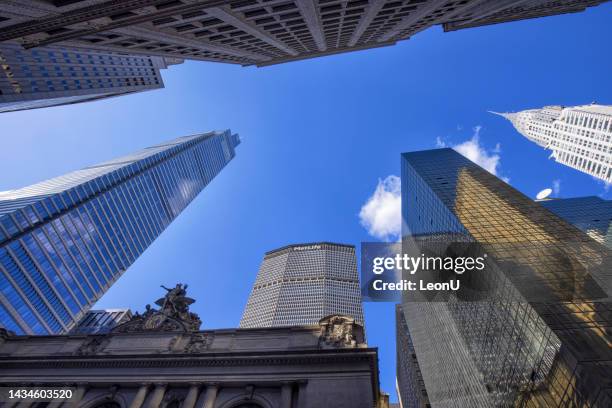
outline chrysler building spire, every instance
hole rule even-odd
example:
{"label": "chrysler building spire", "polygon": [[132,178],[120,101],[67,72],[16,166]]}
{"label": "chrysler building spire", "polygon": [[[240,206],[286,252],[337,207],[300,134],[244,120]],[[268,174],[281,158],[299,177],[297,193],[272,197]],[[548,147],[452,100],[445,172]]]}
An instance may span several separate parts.
{"label": "chrysler building spire", "polygon": [[592,104],[572,107],[554,106],[546,106],[540,109],[532,109],[514,113],[503,113],[491,112],[509,120],[520,134],[541,146],[552,151],[550,157],[561,163],[609,183],[612,182],[612,106]]}

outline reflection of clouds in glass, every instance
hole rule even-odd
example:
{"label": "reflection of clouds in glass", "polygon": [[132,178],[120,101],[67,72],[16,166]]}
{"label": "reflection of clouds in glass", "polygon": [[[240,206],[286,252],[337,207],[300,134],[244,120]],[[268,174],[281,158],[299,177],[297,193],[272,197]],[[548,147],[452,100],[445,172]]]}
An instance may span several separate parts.
{"label": "reflection of clouds in glass", "polygon": [[200,190],[199,182],[192,180],[183,178],[178,182],[178,186],[174,190],[168,200],[171,208],[175,215],[178,215],[187,204],[197,195]]}

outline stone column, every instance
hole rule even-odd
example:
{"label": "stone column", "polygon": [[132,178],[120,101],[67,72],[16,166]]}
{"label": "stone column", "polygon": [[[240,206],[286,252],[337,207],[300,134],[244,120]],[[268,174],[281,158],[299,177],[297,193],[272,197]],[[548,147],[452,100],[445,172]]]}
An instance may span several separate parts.
{"label": "stone column", "polygon": [[190,386],[188,393],[185,399],[182,404],[181,408],[194,408],[199,393],[200,385],[201,384],[195,383],[191,383]]}
{"label": "stone column", "polygon": [[217,395],[219,389],[219,385],[215,383],[216,384],[208,384],[207,387],[205,395],[202,406],[198,408],[214,408],[215,403]]}
{"label": "stone column", "polygon": [[141,384],[141,385],[130,405],[129,408],[140,408],[145,400],[147,395],[148,387],[149,389],[149,384]]}
{"label": "stone column", "polygon": [[281,390],[281,401],[280,408],[291,408],[292,400],[292,392],[293,384],[291,383],[283,383]]}
{"label": "stone column", "polygon": [[307,386],[307,381],[301,380],[297,383],[299,384],[297,399],[297,408],[307,408],[306,394]]}
{"label": "stone column", "polygon": [[163,399],[166,389],[166,384],[160,383],[155,385],[155,388],[148,402],[147,407],[148,408],[158,408]]}

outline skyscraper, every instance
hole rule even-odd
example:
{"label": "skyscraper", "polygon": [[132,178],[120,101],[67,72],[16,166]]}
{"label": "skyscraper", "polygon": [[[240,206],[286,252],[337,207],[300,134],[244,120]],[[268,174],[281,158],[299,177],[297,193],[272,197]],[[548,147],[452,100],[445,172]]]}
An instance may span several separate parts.
{"label": "skyscraper", "polygon": [[109,0],[74,1],[68,0],[44,1],[24,0],[4,2],[0,7],[0,41],[19,40],[28,48],[56,44],[135,54],[153,55],[260,66],[394,44],[432,26],[442,25],[445,31],[558,14],[577,12],[601,4],[606,0],[520,0],[498,1],[472,0],[457,1],[439,0],[424,1],[410,0],[233,0],[211,2],[203,0],[147,0],[118,2]]}
{"label": "skyscraper", "polygon": [[314,243],[290,245],[266,253],[260,268],[241,320],[240,326],[245,328],[262,327],[291,326],[317,324],[322,318],[332,314],[347,315],[353,317],[358,324],[363,325],[363,315],[355,252],[354,246],[334,243],[321,242]]}
{"label": "skyscraper", "polygon": [[108,309],[106,310],[89,310],[74,327],[70,330],[70,334],[102,334],[110,332],[115,327],[130,320],[132,313],[130,309]]}
{"label": "skyscraper", "polygon": [[612,201],[603,199],[595,196],[590,196],[586,197],[578,197],[562,199],[555,199],[539,201],[541,205],[577,227],[599,242],[612,248]]}
{"label": "skyscraper", "polygon": [[415,242],[440,242],[446,240],[480,243],[488,254],[486,271],[480,283],[472,277],[471,286],[488,285],[495,288],[494,296],[482,301],[463,301],[451,295],[448,301],[425,302],[421,297],[404,298],[402,308],[420,372],[432,407],[500,407],[511,406],[534,407],[609,407],[612,403],[609,380],[612,376],[612,368],[608,363],[612,358],[612,301],[612,282],[611,251],[559,217],[451,149],[440,149],[402,154],[402,193],[403,243],[406,247]]}
{"label": "skyscraper", "polygon": [[427,392],[420,369],[414,347],[402,308],[401,304],[396,304],[396,385],[398,397],[401,402],[401,408],[429,408],[430,404],[427,396]]}
{"label": "skyscraper", "polygon": [[180,59],[140,55],[125,55],[114,53],[54,47],[41,47],[31,50],[24,50],[19,44],[0,43],[0,112],[13,111],[77,103],[154,89],[164,88],[160,70],[171,64],[181,63]]}
{"label": "skyscraper", "polygon": [[513,113],[502,113],[498,114],[512,122],[517,131],[530,140],[543,147],[552,151],[550,157],[556,161],[600,179],[608,183],[612,182],[612,106],[607,106],[592,104],[588,105],[570,107],[554,106],[548,106],[541,109],[534,109]]}
{"label": "skyscraper", "polygon": [[178,138],[111,161],[92,166],[20,189],[0,193],[0,325],[19,334],[51,334],[69,331],[91,307],[234,156],[240,138],[228,130]]}

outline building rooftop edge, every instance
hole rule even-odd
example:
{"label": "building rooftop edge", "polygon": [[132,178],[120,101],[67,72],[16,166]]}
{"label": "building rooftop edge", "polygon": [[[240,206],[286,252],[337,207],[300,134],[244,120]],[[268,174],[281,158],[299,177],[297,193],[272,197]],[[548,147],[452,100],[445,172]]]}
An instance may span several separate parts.
{"label": "building rooftop edge", "polygon": [[[244,333],[244,334],[262,332],[298,332],[300,331],[320,333],[321,327],[319,324],[311,324],[309,325],[285,326],[263,327],[252,327],[246,328],[242,327],[199,330],[189,333],[212,333],[221,334]],[[6,337],[17,340],[36,339],[74,337],[103,336],[114,335],[112,336],[150,335],[159,336],[160,332],[170,335],[175,335],[183,332],[167,332],[151,330],[149,331],[144,331],[124,333],[111,332],[109,333],[100,333],[86,334],[72,333],[41,335],[21,335],[7,334]],[[2,334],[0,331],[0,339]]]}
{"label": "building rooftop edge", "polygon": [[340,247],[351,248],[355,249],[355,245],[349,244],[337,243],[326,241],[319,242],[313,242],[305,243],[291,244],[281,247],[265,252],[265,256],[270,255],[287,249],[299,247],[306,247],[320,245],[327,245]]}

